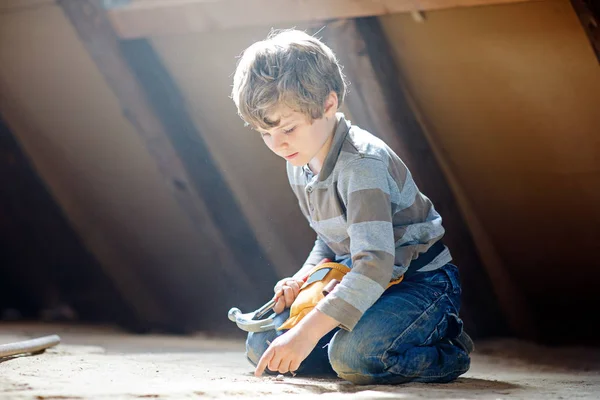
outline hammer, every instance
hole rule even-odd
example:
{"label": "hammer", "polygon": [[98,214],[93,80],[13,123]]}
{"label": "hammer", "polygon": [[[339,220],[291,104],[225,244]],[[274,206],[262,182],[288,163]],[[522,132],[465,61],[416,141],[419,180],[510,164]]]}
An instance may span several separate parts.
{"label": "hammer", "polygon": [[254,312],[247,313],[243,313],[236,307],[230,309],[228,313],[228,317],[231,321],[236,322],[237,326],[241,329],[248,332],[263,332],[275,329],[274,321],[275,313],[271,314],[268,318],[260,319],[274,308],[276,300],[272,299]]}
{"label": "hammer", "polygon": [[[241,329],[248,332],[265,332],[276,328],[274,321],[275,314],[271,314],[268,318],[260,319],[274,308],[277,299],[272,299],[254,312],[247,313],[243,313],[236,307],[230,309],[228,313],[228,317],[231,321],[236,322],[237,326]],[[323,289],[322,293],[325,297],[340,282],[334,279],[333,278]]]}

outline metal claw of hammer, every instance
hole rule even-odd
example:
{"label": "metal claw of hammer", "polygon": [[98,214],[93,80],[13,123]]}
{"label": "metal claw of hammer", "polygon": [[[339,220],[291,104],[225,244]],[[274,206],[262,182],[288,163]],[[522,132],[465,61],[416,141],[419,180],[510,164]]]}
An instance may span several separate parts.
{"label": "metal claw of hammer", "polygon": [[236,322],[237,326],[241,329],[248,332],[263,332],[274,329],[276,328],[274,322],[275,313],[271,314],[268,318],[260,319],[274,308],[276,301],[277,300],[273,299],[255,311],[248,313],[243,313],[237,308],[231,308],[228,313],[228,317],[231,321]]}

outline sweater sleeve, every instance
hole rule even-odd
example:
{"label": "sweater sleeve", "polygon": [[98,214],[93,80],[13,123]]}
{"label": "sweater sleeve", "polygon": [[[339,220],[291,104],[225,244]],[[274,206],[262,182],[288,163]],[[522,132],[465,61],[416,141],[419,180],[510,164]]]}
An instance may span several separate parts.
{"label": "sweater sleeve", "polygon": [[391,280],[394,262],[395,251],[390,194],[389,173],[385,164],[379,159],[366,157],[352,161],[339,173],[338,190],[342,199],[346,205],[347,229],[350,240],[350,249],[352,261],[352,269],[335,288],[332,292],[317,305],[317,309],[340,322],[342,328],[351,331],[367,309],[377,301]]}
{"label": "sweater sleeve", "polygon": [[335,258],[335,254],[320,237],[317,236],[315,243],[304,265],[317,265],[323,258],[327,258],[332,260]]}

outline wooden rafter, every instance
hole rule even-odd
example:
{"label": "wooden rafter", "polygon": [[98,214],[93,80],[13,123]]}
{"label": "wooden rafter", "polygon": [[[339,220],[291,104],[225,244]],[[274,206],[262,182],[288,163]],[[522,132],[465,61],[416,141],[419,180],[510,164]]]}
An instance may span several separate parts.
{"label": "wooden rafter", "polygon": [[123,38],[131,38],[210,31],[255,26],[265,26],[368,16],[379,16],[394,13],[437,10],[459,7],[465,7],[504,4],[543,0],[359,0],[218,0],[214,1],[198,0],[133,0],[129,5],[112,7],[108,13],[117,32]]}

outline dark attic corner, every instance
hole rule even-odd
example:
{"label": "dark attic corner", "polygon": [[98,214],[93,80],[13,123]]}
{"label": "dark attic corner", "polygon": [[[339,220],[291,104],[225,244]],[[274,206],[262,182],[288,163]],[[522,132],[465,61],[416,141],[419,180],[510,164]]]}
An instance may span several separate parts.
{"label": "dark attic corner", "polygon": [[596,327],[600,266],[596,256],[600,211],[600,32],[600,4],[586,0],[277,1],[253,0],[3,0],[0,9],[0,398],[300,398],[326,394],[332,398],[596,399],[600,397],[600,339]]}
{"label": "dark attic corner", "polygon": [[4,121],[0,119],[0,138],[2,189],[0,199],[1,235],[1,254],[2,278],[0,284],[2,320],[22,320],[77,321],[81,317],[91,322],[124,321],[127,307],[93,256],[83,245],[54,199],[24,153]]}

